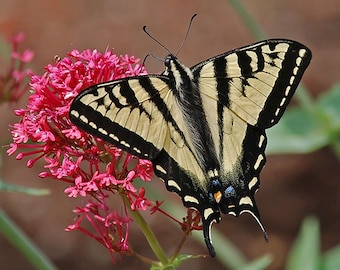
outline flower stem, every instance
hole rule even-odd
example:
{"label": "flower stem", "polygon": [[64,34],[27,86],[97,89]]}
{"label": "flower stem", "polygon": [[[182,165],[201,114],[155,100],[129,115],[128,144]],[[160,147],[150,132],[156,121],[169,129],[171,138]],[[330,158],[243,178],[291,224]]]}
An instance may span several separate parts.
{"label": "flower stem", "polygon": [[167,256],[157,239],[153,232],[143,217],[138,210],[131,210],[131,205],[129,200],[125,195],[121,193],[121,195],[125,202],[128,207],[129,211],[133,217],[134,221],[136,222],[146,238],[151,248],[156,256],[163,266],[164,266],[168,265],[169,261]]}
{"label": "flower stem", "polygon": [[254,37],[259,40],[266,39],[266,35],[264,32],[249,13],[246,8],[242,5],[241,1],[237,0],[229,0],[230,4],[238,15],[239,15],[243,22]]}
{"label": "flower stem", "polygon": [[6,237],[7,240],[11,242],[12,245],[16,247],[19,252],[30,262],[34,269],[49,270],[55,270],[57,269],[52,263],[42,252],[20,229],[5,213],[4,211],[0,209],[0,231],[2,235]]}

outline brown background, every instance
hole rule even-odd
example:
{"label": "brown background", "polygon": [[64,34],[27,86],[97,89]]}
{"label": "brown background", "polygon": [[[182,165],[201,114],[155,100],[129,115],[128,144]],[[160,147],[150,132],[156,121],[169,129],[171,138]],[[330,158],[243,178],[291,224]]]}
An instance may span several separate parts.
{"label": "brown background", "polygon": [[[150,53],[163,57],[167,53],[143,33],[142,26],[147,25],[150,32],[174,53],[182,41],[189,19],[194,13],[198,14],[185,45],[179,56],[182,62],[190,66],[206,58],[255,41],[227,1],[199,1],[189,0],[145,1],[124,0],[87,1],[83,0],[72,1],[2,0],[0,4],[0,35],[8,37],[22,31],[27,35],[23,46],[33,49],[36,55],[31,67],[37,74],[42,74],[44,65],[52,62],[56,54],[63,57],[65,53],[75,48],[81,50],[88,48],[102,50],[114,47],[117,54],[129,53],[141,58]],[[275,259],[270,269],[282,269],[289,249],[303,219],[312,214],[319,218],[322,230],[322,250],[327,250],[340,242],[339,183],[339,162],[328,148],[315,153],[304,155],[269,156],[267,164],[261,176],[262,184],[257,196],[257,201],[270,238],[270,243],[266,245],[258,228],[249,215],[236,218],[225,216],[220,224],[213,229],[222,231],[250,260],[271,253]],[[73,217],[71,210],[80,202],[67,197],[63,192],[65,185],[51,180],[42,180],[37,177],[41,164],[32,169],[27,169],[24,161],[15,161],[13,157],[7,157],[3,148],[2,178],[11,183],[33,187],[44,187],[52,190],[52,196],[34,197],[21,194],[1,193],[0,202],[2,207],[55,263],[61,269],[148,269],[133,257],[124,257],[122,262],[112,266],[108,252],[94,241],[77,232],[65,234],[64,229]],[[313,60],[304,77],[304,83],[315,98],[339,80],[340,34],[340,2],[335,0],[278,0],[272,1],[252,0],[243,2],[251,13],[269,36],[295,39],[307,45],[313,51]],[[0,235],[0,269],[31,269],[25,259]],[[161,241],[170,255],[180,238],[180,230],[163,218],[153,216],[151,222],[156,234],[169,236]],[[0,136],[2,145],[10,143],[10,136],[7,126],[17,120],[6,105],[0,105]],[[184,263],[181,269],[223,269],[216,259],[205,258]],[[146,256],[153,256],[138,230],[132,232],[132,244],[135,249]],[[190,253],[204,253],[206,248],[191,240],[186,245],[184,251]],[[149,58],[146,64],[149,72],[161,72],[163,67],[161,62]],[[180,201],[176,195],[164,192],[168,196]],[[165,188],[156,182],[162,192]]]}

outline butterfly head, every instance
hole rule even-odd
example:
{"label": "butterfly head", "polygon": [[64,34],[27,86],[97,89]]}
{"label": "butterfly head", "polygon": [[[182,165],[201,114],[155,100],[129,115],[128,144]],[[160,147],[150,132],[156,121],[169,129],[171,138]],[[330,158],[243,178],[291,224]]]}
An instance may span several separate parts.
{"label": "butterfly head", "polygon": [[176,58],[174,55],[170,54],[165,58],[164,63],[165,65],[168,69],[171,65],[171,61],[172,62],[177,59]]}
{"label": "butterfly head", "polygon": [[162,73],[173,78],[177,78],[174,76],[178,76],[181,74],[175,74],[176,70],[177,72],[181,66],[182,66],[178,60],[174,55],[170,54],[164,59],[165,71]]}

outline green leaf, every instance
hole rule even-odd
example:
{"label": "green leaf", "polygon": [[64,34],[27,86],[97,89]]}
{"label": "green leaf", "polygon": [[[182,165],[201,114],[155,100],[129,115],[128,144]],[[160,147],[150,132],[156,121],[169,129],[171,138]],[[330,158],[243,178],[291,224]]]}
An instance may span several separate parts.
{"label": "green leaf", "polygon": [[179,255],[174,259],[172,265],[176,268],[184,261],[190,259],[198,258],[202,256],[200,255],[195,255],[185,254],[181,254]]}
{"label": "green leaf", "polygon": [[262,257],[253,261],[245,266],[239,269],[242,270],[260,270],[267,269],[267,268],[271,263],[273,260],[273,259],[270,255],[266,255]]}
{"label": "green leaf", "polygon": [[331,250],[327,251],[323,256],[322,270],[331,270],[340,269],[340,245],[337,246]]}
{"label": "green leaf", "polygon": [[180,254],[175,258],[167,265],[166,266],[160,265],[152,265],[150,269],[151,270],[173,270],[178,268],[176,267],[179,267],[181,263],[189,259],[192,259],[201,257],[201,255],[194,255],[184,254]]}
{"label": "green leaf", "polygon": [[319,269],[320,263],[320,240],[319,223],[314,217],[310,217],[305,219],[303,223],[298,236],[290,252],[287,263],[286,270],[298,270],[302,269],[307,270],[315,270]]}
{"label": "green leaf", "polygon": [[[247,264],[248,260],[245,256],[225,235],[218,231],[217,225],[212,229],[212,238],[213,242],[216,252],[216,258],[228,269],[240,269]],[[192,231],[192,236],[195,240],[199,242],[205,247],[205,242],[203,236],[202,231]]]}
{"label": "green leaf", "polygon": [[322,114],[328,118],[329,124],[338,129],[339,129],[340,125],[340,85],[339,83],[334,85],[333,85],[331,89],[319,97],[317,104],[318,109]]}
{"label": "green leaf", "polygon": [[339,118],[340,112],[340,84],[336,84],[326,93],[325,93],[318,99],[317,104],[318,112],[326,133],[328,137],[329,143],[328,143],[330,147],[338,158],[340,161],[340,116]]}
{"label": "green leaf", "polygon": [[313,115],[301,108],[296,107],[287,111],[279,123],[275,126],[267,131],[268,139],[267,154],[296,153],[306,153],[314,151],[328,145],[328,137],[323,127],[318,122]]}

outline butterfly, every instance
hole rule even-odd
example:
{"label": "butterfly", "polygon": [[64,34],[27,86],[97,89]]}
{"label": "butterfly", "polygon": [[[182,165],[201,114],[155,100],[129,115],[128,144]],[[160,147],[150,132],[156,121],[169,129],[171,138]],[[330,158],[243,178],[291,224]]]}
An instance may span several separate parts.
{"label": "butterfly", "polygon": [[152,161],[155,174],[163,180],[167,190],[178,193],[185,207],[196,209],[200,213],[205,242],[211,257],[216,255],[211,238],[211,224],[220,222],[222,213],[237,216],[245,212],[250,213],[256,220],[266,237],[254,196],[259,187],[259,175],[266,161],[265,150],[267,140],[265,130],[278,122],[291,99],[311,59],[311,51],[303,45],[294,41],[282,39],[271,39],[262,41],[212,57],[189,68],[183,65],[172,53],[165,58],[165,70],[162,74],[131,77],[107,82],[92,86],[82,92],[74,99],[69,112],[71,121],[80,128],[140,158]]}

